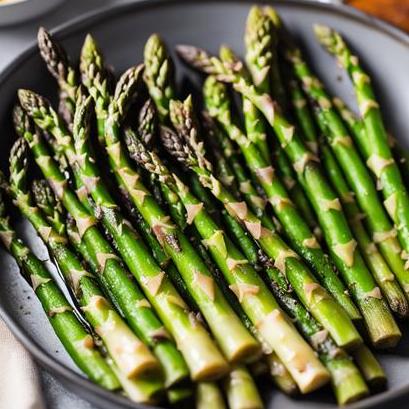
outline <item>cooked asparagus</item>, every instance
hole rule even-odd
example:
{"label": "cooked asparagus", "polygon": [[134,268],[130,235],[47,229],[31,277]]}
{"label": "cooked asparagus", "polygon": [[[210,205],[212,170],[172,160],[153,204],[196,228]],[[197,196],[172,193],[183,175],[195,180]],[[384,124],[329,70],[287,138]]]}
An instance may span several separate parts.
{"label": "cooked asparagus", "polygon": [[[188,370],[183,358],[172,341],[166,338],[166,332],[162,324],[141,291],[129,277],[129,273],[123,266],[115,252],[96,226],[96,220],[82,204],[75,193],[68,186],[65,177],[51,157],[47,146],[30,122],[28,116],[22,112],[21,108],[17,108],[14,116],[16,130],[28,143],[32,151],[37,164],[52,187],[56,196],[75,220],[80,236],[84,240],[93,259],[93,263],[97,266],[101,282],[135,333],[139,335],[143,341],[153,348],[155,354],[160,361],[165,372],[167,386],[177,383],[188,376]],[[28,92],[20,92],[20,96],[25,106],[33,116],[42,114],[42,109],[36,107],[36,97]],[[53,117],[58,118],[57,114],[53,110]],[[44,126],[48,122],[41,122]],[[53,121],[49,121],[50,126]],[[63,134],[58,134],[61,138]]]}
{"label": "cooked asparagus", "polygon": [[[241,74],[241,66],[232,67],[225,64],[215,57],[210,57],[205,51],[189,46],[180,46],[179,53],[197,69],[215,74],[218,79],[232,84],[235,90],[247,97],[258,107],[275,131],[276,135],[292,162],[298,178],[309,197],[318,216],[325,237],[332,256],[344,279],[348,284],[365,320],[372,342],[379,347],[392,347],[400,340],[401,334],[380,291],[368,270],[359,251],[356,247],[356,242],[348,225],[338,198],[326,178],[318,162],[318,158],[307,149],[293,125],[277,110],[269,94],[259,92],[250,81]],[[249,140],[240,138],[239,143],[245,147]],[[259,162],[261,155],[251,155],[253,160]],[[289,210],[291,206],[283,206]],[[270,177],[267,184],[271,185]],[[278,198],[282,198],[282,193]]]}

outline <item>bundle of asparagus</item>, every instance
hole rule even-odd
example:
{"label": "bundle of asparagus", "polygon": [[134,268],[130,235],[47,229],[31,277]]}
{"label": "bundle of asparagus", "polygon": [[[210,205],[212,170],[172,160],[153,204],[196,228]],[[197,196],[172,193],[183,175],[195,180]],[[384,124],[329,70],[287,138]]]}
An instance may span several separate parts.
{"label": "bundle of asparagus", "polygon": [[[162,39],[156,33],[146,41],[143,64],[130,68],[116,81],[93,37],[87,35],[80,56],[80,76],[61,45],[42,27],[38,36],[40,53],[59,86],[58,114],[47,99],[30,90],[18,90],[19,103],[13,111],[17,140],[11,151],[9,181],[1,174],[1,186],[44,241],[73,298],[68,302],[43,264],[16,235],[8,220],[3,194],[0,200],[0,237],[33,288],[66,351],[89,378],[108,390],[120,390],[135,402],[170,404],[195,403],[197,408],[255,409],[264,407],[256,384],[259,376],[268,376],[283,393],[309,393],[330,382],[338,404],[350,403],[385,385],[386,376],[365,340],[375,349],[395,347],[402,335],[395,320],[409,317],[409,199],[401,172],[405,151],[387,137],[369,77],[339,34],[324,26],[314,28],[319,41],[346,68],[355,88],[361,118],[351,112],[339,98],[332,98],[307,64],[299,48],[272,7],[253,7],[249,13],[244,37],[246,49],[245,64],[225,45],[217,58],[194,46],[177,45],[177,52],[184,61],[207,76],[197,99],[177,99],[186,92],[176,86],[173,62]],[[29,151],[44,178],[28,184]]]}

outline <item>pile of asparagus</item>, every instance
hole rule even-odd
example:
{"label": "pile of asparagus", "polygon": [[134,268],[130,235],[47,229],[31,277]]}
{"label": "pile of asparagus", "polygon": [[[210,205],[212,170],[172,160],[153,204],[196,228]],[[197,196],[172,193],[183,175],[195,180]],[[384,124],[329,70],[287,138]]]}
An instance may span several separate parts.
{"label": "pile of asparagus", "polygon": [[[386,134],[370,78],[339,34],[324,26],[315,26],[316,38],[350,75],[361,116],[354,115],[340,99],[332,98],[309,67],[303,55],[273,7],[254,7],[250,10],[245,31],[245,64],[225,45],[217,58],[194,46],[177,45],[178,56],[204,76],[202,93],[191,86],[176,88],[173,62],[162,39],[154,33],[146,43],[143,64],[131,67],[117,80],[93,38],[87,35],[81,52],[79,71],[70,62],[64,49],[42,27],[38,34],[39,51],[59,88],[59,107],[56,111],[48,100],[32,91],[20,89],[13,117],[17,139],[11,151],[9,178],[1,174],[0,236],[41,303],[54,330],[75,363],[93,381],[107,389],[120,391],[135,402],[188,405],[194,400],[198,408],[256,409],[264,407],[256,385],[269,379],[286,394],[309,393],[330,382],[338,404],[353,402],[386,385],[386,376],[364,339],[374,348],[392,348],[400,341],[401,333],[395,319],[409,318],[409,197],[403,180],[409,170],[405,151]],[[46,245],[73,298],[68,301],[44,265],[15,233],[7,215],[6,202],[13,203],[30,222]],[[38,169],[31,173],[30,156]]]}

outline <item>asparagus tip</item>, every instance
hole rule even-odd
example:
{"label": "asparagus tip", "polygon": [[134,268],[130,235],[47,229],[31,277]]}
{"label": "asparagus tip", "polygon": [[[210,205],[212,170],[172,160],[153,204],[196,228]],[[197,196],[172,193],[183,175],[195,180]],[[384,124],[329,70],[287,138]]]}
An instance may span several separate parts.
{"label": "asparagus tip", "polygon": [[328,26],[320,24],[315,24],[313,27],[314,33],[319,43],[325,47],[329,52],[333,52],[336,44],[336,37],[335,39],[336,32]]}
{"label": "asparagus tip", "polygon": [[150,98],[148,98],[140,110],[138,116],[138,133],[141,139],[146,146],[150,146],[155,138],[157,129],[157,112],[156,107],[154,101]]}
{"label": "asparagus tip", "polygon": [[185,62],[190,65],[194,68],[200,71],[210,74],[214,73],[214,68],[209,55],[206,51],[200,48],[194,46],[188,45],[177,45],[175,48],[177,55]]}
{"label": "asparagus tip", "polygon": [[263,15],[262,9],[257,5],[253,5],[250,9],[247,17],[246,24],[246,31],[250,31],[254,29],[259,20]]}
{"label": "asparagus tip", "polygon": [[269,5],[263,7],[263,11],[266,16],[268,16],[273,23],[275,27],[279,28],[282,26],[282,22],[280,17],[276,10],[271,6]]}
{"label": "asparagus tip", "polygon": [[87,34],[84,41],[81,52],[81,55],[88,55],[92,53],[97,50],[97,44],[93,36],[89,33],[87,33]]}
{"label": "asparagus tip", "polygon": [[36,110],[42,107],[48,108],[50,105],[46,98],[38,94],[33,91],[26,89],[18,89],[18,98],[22,108],[26,111],[28,115],[33,116]]}

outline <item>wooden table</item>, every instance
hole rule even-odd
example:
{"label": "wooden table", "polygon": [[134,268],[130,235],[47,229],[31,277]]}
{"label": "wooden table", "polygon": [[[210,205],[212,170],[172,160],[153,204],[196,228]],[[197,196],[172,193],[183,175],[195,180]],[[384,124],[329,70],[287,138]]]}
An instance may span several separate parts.
{"label": "wooden table", "polygon": [[347,0],[347,3],[367,13],[374,15],[391,23],[408,32],[409,32],[409,0]]}

